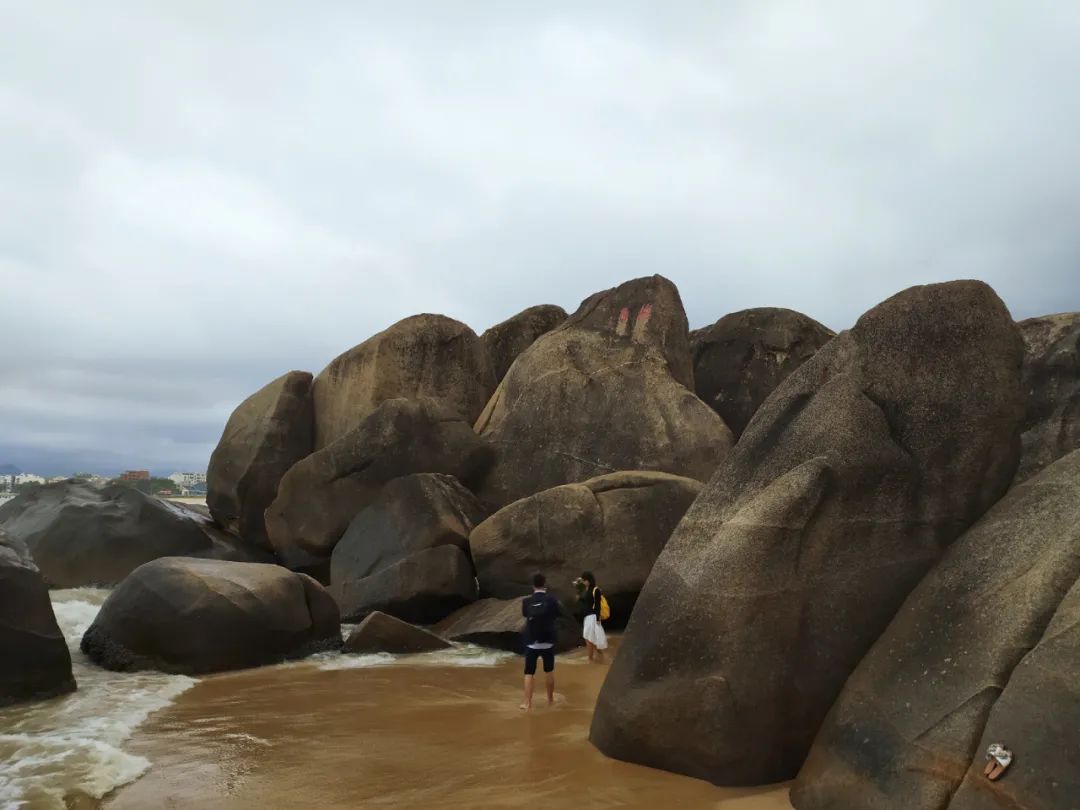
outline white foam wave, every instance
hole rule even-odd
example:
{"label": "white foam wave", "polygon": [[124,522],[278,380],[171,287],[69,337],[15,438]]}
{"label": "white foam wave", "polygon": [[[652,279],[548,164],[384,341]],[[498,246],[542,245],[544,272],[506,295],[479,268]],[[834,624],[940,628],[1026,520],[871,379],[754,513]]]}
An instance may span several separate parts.
{"label": "white foam wave", "polygon": [[492,667],[514,658],[514,653],[487,649],[469,644],[455,644],[452,648],[433,652],[408,655],[396,655],[385,653],[355,655],[346,653],[337,653],[320,656],[317,665],[319,669],[326,671],[378,667],[403,666],[418,667]]}
{"label": "white foam wave", "polygon": [[150,672],[112,673],[92,665],[79,650],[79,642],[109,593],[106,589],[82,589],[53,592],[54,612],[70,648],[78,689],[75,693],[45,702],[11,707],[0,712],[0,808],[65,808],[65,797],[81,795],[98,798],[144,774],[151,764],[146,759],[123,752],[121,745],[151,713],[165,706],[196,682],[190,678]]}

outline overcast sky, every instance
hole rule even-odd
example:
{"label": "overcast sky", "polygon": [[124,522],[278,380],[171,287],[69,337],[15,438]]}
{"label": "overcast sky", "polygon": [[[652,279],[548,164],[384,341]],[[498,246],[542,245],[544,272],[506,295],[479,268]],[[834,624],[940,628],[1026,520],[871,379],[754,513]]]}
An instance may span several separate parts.
{"label": "overcast sky", "polygon": [[795,307],[839,330],[887,295],[912,284],[964,277],[984,278],[998,290],[1017,318],[1080,307],[1080,4],[1045,2],[749,2],[671,3],[339,2],[65,2],[0,0],[0,315],[6,344],[0,355],[0,462],[55,475],[84,468],[203,469],[230,411],[247,394],[291,367],[318,371],[334,356],[405,315],[433,310],[464,320],[478,332],[529,305],[551,302],[572,310],[588,293],[659,271],[679,284],[692,327],[754,305]]}

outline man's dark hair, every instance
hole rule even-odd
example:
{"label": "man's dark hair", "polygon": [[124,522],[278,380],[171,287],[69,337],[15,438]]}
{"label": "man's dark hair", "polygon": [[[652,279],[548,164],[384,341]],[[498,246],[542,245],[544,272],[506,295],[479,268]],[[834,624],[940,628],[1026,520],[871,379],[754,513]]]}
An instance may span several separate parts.
{"label": "man's dark hair", "polygon": [[535,573],[532,579],[532,583],[534,588],[541,588],[545,587],[546,583],[546,577],[541,573]]}

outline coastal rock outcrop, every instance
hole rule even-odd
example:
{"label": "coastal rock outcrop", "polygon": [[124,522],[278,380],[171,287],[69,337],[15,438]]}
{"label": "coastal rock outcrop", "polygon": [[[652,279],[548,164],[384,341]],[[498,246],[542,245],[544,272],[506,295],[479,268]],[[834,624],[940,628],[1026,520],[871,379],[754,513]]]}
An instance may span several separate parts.
{"label": "coastal rock outcrop", "polygon": [[527,309],[485,331],[480,337],[492,360],[495,373],[496,382],[501,381],[517,357],[542,335],[552,330],[567,319],[567,313],[561,307],[553,305],[538,305]]}
{"label": "coastal rock outcrop", "polygon": [[140,566],[109,595],[81,643],[82,650],[92,661],[108,669],[126,671],[153,669],[172,673],[197,674],[245,668],[278,662],[341,646],[339,613],[333,598],[314,580],[276,565],[174,558],[164,558]]}
{"label": "coastal rock outcrop", "polygon": [[453,476],[468,486],[483,475],[491,461],[491,451],[473,431],[469,423],[432,400],[391,399],[381,402],[363,422],[349,433],[294,465],[280,480],[277,496],[266,512],[267,533],[280,561],[290,568],[313,571],[322,578],[328,575],[331,552],[358,512],[373,501],[387,482],[402,476],[420,472],[442,473]]}
{"label": "coastal rock outcrop", "polygon": [[49,698],[75,689],[70,654],[65,640],[58,626],[47,589],[24,544],[0,530],[0,707],[17,702]]}
{"label": "coastal rock outcrop", "polygon": [[275,497],[280,479],[294,464],[313,451],[313,416],[311,396],[312,375],[307,372],[291,371],[273,381],[245,400],[234,410],[210,459],[207,475],[207,502],[211,515],[223,528],[268,551],[271,547],[265,530],[264,513]]}
{"label": "coastal rock outcrop", "polygon": [[834,332],[816,321],[796,311],[780,308],[759,308],[730,313],[711,326],[690,332],[696,394],[720,415],[737,439],[761,404],[781,382],[835,336]]}
{"label": "coastal rock outcrop", "polygon": [[[1080,744],[1080,707],[1080,688],[1074,675],[1080,668],[1080,470],[1079,449],[1014,488],[951,547],[941,561],[920,583],[846,683],[817,736],[791,797],[799,810],[856,807],[891,809],[962,807],[1045,808],[1069,806],[1061,799],[1080,796],[1080,777],[1061,753]],[[991,742],[1007,742],[1019,755],[1005,778],[1013,799],[1030,793],[1031,801],[949,802],[974,763],[977,778],[959,792],[986,795],[994,786],[982,777],[983,754]]]}
{"label": "coastal rock outcrop", "polygon": [[345,620],[357,620],[377,610],[414,624],[433,624],[459,608],[477,600],[477,587],[472,565],[466,553],[456,545],[448,544],[419,551],[390,564],[363,578],[346,578],[329,586]]}
{"label": "coastal rock outcrop", "polygon": [[0,507],[0,525],[12,536],[24,542],[47,585],[57,588],[115,585],[143,563],[165,556],[193,556],[220,559],[251,559],[260,557],[256,549],[247,549],[232,536],[214,529],[209,520],[191,511],[123,485],[98,486],[75,479],[46,485],[23,494]]}
{"label": "coastal rock outcrop", "polygon": [[475,425],[478,433],[496,448],[496,462],[478,494],[485,503],[496,508],[549,488],[623,470],[654,470],[706,480],[731,447],[731,434],[721,418],[692,392],[693,382],[686,317],[676,288],[669,280],[656,276],[628,282],[590,297],[562,325],[538,339],[516,359]]}
{"label": "coastal rock outcrop", "polygon": [[872,309],[784,380],[761,407],[735,447],[686,514],[653,567],[598,700],[590,739],[607,755],[730,785],[769,784],[794,777],[845,680],[943,550],[1005,492],[1017,467],[1023,403],[1020,379],[1023,346],[1010,314],[992,289],[977,281],[912,287]]}
{"label": "coastal rock outcrop", "polygon": [[[524,654],[522,632],[525,622],[522,612],[522,598],[504,599],[485,598],[459,610],[437,624],[432,630],[448,640]],[[565,652],[582,645],[581,627],[565,612],[557,621],[557,640],[555,648],[557,652]]]}
{"label": "coastal rock outcrop", "polygon": [[438,401],[446,411],[472,423],[481,412],[495,387],[494,370],[486,346],[467,325],[441,315],[424,314],[403,319],[336,358],[315,378],[312,392],[315,412],[315,448],[321,449],[346,436],[363,423],[383,401],[391,399],[432,399]]}
{"label": "coastal rock outcrop", "polygon": [[381,612],[376,611],[368,615],[350,634],[342,650],[347,653],[360,654],[386,653],[397,654],[409,654],[435,651],[452,647],[450,643],[429,631],[407,623]]}
{"label": "coastal rock outcrop", "polygon": [[1016,479],[1019,483],[1062,456],[1080,447],[1080,313],[1069,313],[1029,319],[1018,324],[1025,343],[1025,358],[1023,375],[1024,387],[1027,394],[1027,410],[1024,425],[1022,458]]}
{"label": "coastal rock outcrop", "polygon": [[611,606],[613,624],[624,625],[654,563],[674,529],[703,486],[695,480],[658,472],[619,472],[543,491],[508,505],[476,527],[468,538],[482,595],[507,598],[529,593],[532,574],[540,570],[547,575],[550,592],[566,604],[573,604],[576,596],[572,583],[585,569],[594,572]]}

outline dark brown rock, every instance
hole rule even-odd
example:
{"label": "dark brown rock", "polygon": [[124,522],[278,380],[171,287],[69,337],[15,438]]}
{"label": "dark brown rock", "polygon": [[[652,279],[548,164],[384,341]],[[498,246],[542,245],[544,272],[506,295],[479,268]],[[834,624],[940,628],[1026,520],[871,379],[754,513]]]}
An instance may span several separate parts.
{"label": "dark brown rock", "polygon": [[376,611],[370,614],[350,634],[344,645],[344,652],[356,654],[371,654],[375,653],[408,654],[435,651],[452,647],[450,643],[430,631],[412,625],[381,612]]}
{"label": "dark brown rock", "polygon": [[116,485],[101,487],[73,479],[43,486],[23,494],[0,507],[0,527],[26,544],[46,583],[52,587],[62,588],[115,585],[143,563],[165,556],[187,556],[226,559],[248,559],[264,557],[255,548],[245,548],[230,535],[215,529],[208,519],[182,506],[146,495],[131,487]]}
{"label": "dark brown rock", "polygon": [[[524,654],[522,635],[524,620],[522,612],[522,598],[504,600],[491,598],[482,599],[452,614],[435,626],[433,630],[441,636],[453,641]],[[557,640],[555,648],[557,652],[564,652],[582,645],[581,628],[567,611],[557,621]]]}
{"label": "dark brown rock", "polygon": [[1022,458],[1016,481],[1023,481],[1057,459],[1080,447],[1080,313],[1068,313],[1024,320],[1018,324],[1025,343],[1025,358],[1023,375],[1024,387],[1027,394],[1027,410],[1024,425]]}
{"label": "dark brown rock", "polygon": [[231,414],[221,438],[211,457],[207,475],[207,504],[214,519],[227,530],[264,549],[271,548],[265,529],[264,512],[276,496],[279,479],[294,465],[313,451],[313,415],[311,397],[312,374],[293,370],[276,379],[242,402]]}
{"label": "dark brown rock", "polygon": [[787,376],[810,358],[836,334],[815,320],[793,310],[777,308],[759,308],[736,312],[725,316],[711,326],[690,333],[696,394],[721,416],[736,438],[740,436],[753,415],[768,396]]}
{"label": "dark brown rock", "polygon": [[24,544],[0,530],[0,707],[17,702],[49,698],[75,689],[70,656],[66,642],[58,626],[47,589]]}
{"label": "dark brown rock", "polygon": [[468,553],[468,534],[487,516],[475,496],[451,476],[424,473],[402,477],[389,482],[369,505],[358,513],[334,548],[331,558],[331,582],[337,585],[346,581],[365,578],[414,553],[441,545],[451,544]]}
{"label": "dark brown rock", "polygon": [[764,403],[731,454],[689,510],[655,564],[598,700],[590,739],[611,756],[731,785],[772,783],[795,776],[826,713],[848,677],[910,591],[952,541],[1002,495],[1014,474],[1019,450],[1021,341],[1008,311],[990,288],[977,281],[910,288],[871,310],[787,378]]}
{"label": "dark brown rock", "polygon": [[539,305],[527,309],[485,331],[480,337],[493,361],[496,382],[501,381],[517,357],[542,335],[549,332],[566,320],[567,314],[562,308],[554,305]]}
{"label": "dark brown rock", "polygon": [[142,565],[110,594],[82,641],[81,648],[94,662],[108,669],[126,671],[153,669],[173,673],[196,674],[252,667],[341,647],[340,622],[337,607],[330,595],[313,579],[275,565],[172,558],[165,558]]}
{"label": "dark brown rock", "polygon": [[315,414],[315,448],[321,449],[353,432],[385,399],[427,399],[437,400],[447,412],[457,415],[472,424],[480,413],[495,387],[494,370],[486,347],[468,326],[445,316],[425,314],[404,319],[336,358],[316,377],[313,387]]}
{"label": "dark brown rock", "polygon": [[442,545],[409,555],[367,577],[357,579],[349,578],[331,584],[330,590],[339,605],[343,617],[349,621],[360,619],[375,611],[381,611],[408,622],[418,624],[432,624],[444,618],[454,611],[476,600],[477,586],[471,563],[465,553],[456,545]]}
{"label": "dark brown rock", "polygon": [[[981,777],[988,716],[1016,716],[1016,712],[1000,711],[1003,689],[1013,690],[1043,654],[1024,655],[1043,640],[1048,649],[1054,646],[1052,620],[1067,593],[1080,574],[1080,451],[1076,451],[1012,490],[952,546],[934,570],[923,579],[849,679],[818,734],[791,797],[799,810],[857,807],[903,810],[946,807],[973,761]],[[1025,719],[989,741],[1005,741],[1021,754],[1006,778],[1010,791],[1021,771],[1047,784],[1056,779],[1064,785],[1076,769],[1052,767],[1056,750],[1080,748],[1080,713],[1072,712],[1070,726],[1067,707],[1080,699],[1076,689],[1057,690],[1048,682],[1036,690],[1018,689]],[[971,807],[1059,807],[1068,805],[1024,802],[1013,805],[988,802]],[[1062,700],[1056,703],[1039,699],[1039,691]],[[1073,796],[1080,795],[1080,780],[1072,778]],[[1080,649],[1080,635],[1072,640],[1074,653]]]}
{"label": "dark brown rock", "polygon": [[469,542],[482,594],[506,599],[529,592],[533,573],[545,572],[551,593],[570,606],[577,598],[572,582],[586,569],[594,573],[611,606],[613,625],[624,625],[655,561],[681,518],[702,488],[700,481],[658,472],[621,472],[547,490],[506,506],[478,526],[470,536]]}
{"label": "dark brown rock", "polygon": [[719,417],[693,394],[685,313],[674,285],[659,276],[633,281],[587,299],[565,323],[536,341],[514,362],[477,423],[477,431],[496,448],[496,461],[479,494],[486,504],[497,508],[545,489],[623,470],[653,470],[706,480],[732,445],[730,432]]}
{"label": "dark brown rock", "polygon": [[426,472],[449,474],[468,485],[482,476],[490,462],[490,451],[466,421],[449,413],[436,401],[395,399],[383,401],[355,430],[296,464],[280,481],[277,497],[266,512],[267,533],[281,562],[290,568],[329,572],[330,554],[356,514],[376,498],[386,482],[411,473]]}

